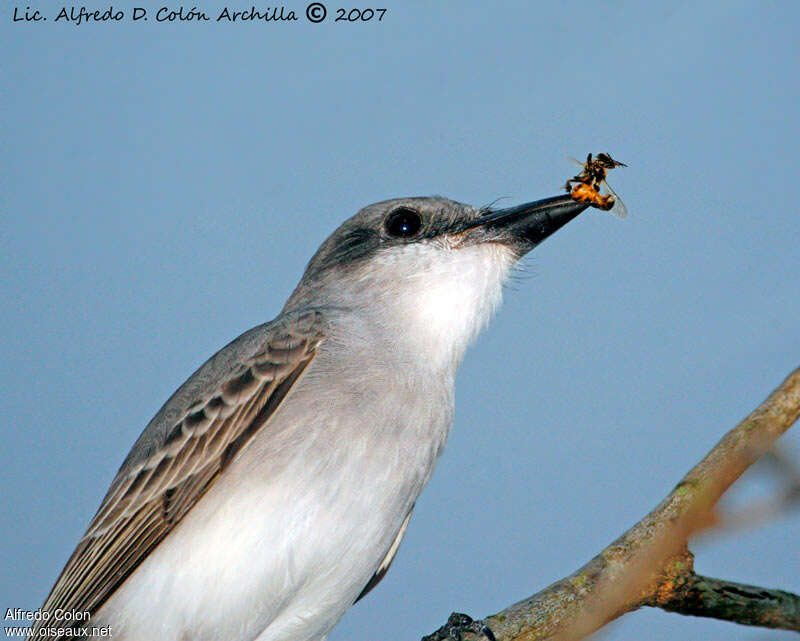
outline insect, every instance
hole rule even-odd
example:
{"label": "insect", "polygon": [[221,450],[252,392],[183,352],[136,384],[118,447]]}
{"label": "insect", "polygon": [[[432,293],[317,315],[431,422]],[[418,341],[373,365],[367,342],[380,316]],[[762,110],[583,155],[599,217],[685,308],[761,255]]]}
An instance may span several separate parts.
{"label": "insect", "polygon": [[[616,167],[627,167],[624,163],[616,161],[608,153],[599,153],[595,158],[590,152],[585,162],[581,162],[571,157],[569,159],[581,168],[581,172],[566,182],[565,188],[575,201],[586,202],[600,209],[609,211],[619,218],[627,218],[627,209],[622,201],[606,181],[607,172]],[[601,187],[605,189],[606,193],[599,192]]]}

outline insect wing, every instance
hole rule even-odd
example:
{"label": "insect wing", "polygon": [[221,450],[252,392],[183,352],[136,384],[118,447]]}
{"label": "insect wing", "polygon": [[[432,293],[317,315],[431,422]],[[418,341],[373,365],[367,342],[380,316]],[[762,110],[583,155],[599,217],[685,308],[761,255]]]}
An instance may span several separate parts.
{"label": "insect wing", "polygon": [[567,160],[577,166],[582,168],[584,171],[586,168],[586,163],[582,162],[571,156],[567,155],[566,158]]}
{"label": "insect wing", "polygon": [[625,219],[628,215],[628,211],[623,201],[604,179],[601,184],[614,199],[614,204],[609,211],[615,216],[620,219]]}

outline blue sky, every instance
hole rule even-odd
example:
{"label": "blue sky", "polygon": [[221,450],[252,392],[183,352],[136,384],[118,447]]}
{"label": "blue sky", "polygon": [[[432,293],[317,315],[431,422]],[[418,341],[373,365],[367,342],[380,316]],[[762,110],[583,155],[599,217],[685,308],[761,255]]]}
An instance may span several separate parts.
{"label": "blue sky", "polygon": [[[438,627],[452,610],[487,616],[574,570],[650,509],[713,444],[800,363],[800,214],[796,194],[800,60],[800,10],[790,2],[668,3],[389,3],[381,23],[336,23],[308,24],[300,2],[295,23],[12,23],[13,4],[3,1],[0,23],[4,45],[0,254],[2,412],[0,572],[0,607],[38,608],[134,440],[165,399],[208,356],[239,333],[276,315],[318,244],[344,219],[369,202],[397,196],[441,194],[474,204],[515,203],[556,194],[573,169],[563,157],[607,150],[630,166],[610,178],[631,213],[626,222],[590,210],[532,253],[493,324],[468,354],[458,378],[456,422],[446,453],[419,503],[397,560],[382,585],[347,614],[330,640],[416,639]],[[717,535],[694,546],[700,573],[800,592],[799,514],[744,532]],[[610,626],[603,639],[789,639],[795,637],[643,609]],[[754,471],[737,490],[741,499],[769,492],[769,476]],[[790,432],[783,447],[800,458],[800,437]],[[202,3],[211,15],[225,4]]]}

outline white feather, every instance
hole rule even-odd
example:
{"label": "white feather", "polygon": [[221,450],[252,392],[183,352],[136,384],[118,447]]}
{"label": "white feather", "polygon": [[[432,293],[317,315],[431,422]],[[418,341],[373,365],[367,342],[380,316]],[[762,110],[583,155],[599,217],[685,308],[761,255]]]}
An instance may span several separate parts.
{"label": "white feather", "polygon": [[386,305],[387,316],[401,328],[395,335],[411,342],[409,348],[413,353],[426,355],[432,368],[447,367],[456,370],[468,346],[486,325],[502,300],[503,286],[517,258],[507,246],[495,243],[448,247],[438,242],[412,244],[389,251],[383,260],[391,264],[395,269],[390,290],[395,293],[393,304]]}

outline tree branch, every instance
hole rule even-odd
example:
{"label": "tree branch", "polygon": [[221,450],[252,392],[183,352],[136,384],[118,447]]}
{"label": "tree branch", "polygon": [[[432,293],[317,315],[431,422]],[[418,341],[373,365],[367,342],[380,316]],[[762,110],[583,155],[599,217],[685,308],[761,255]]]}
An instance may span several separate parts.
{"label": "tree branch", "polygon": [[694,575],[693,558],[686,545],[689,536],[714,524],[713,508],[722,495],[800,416],[800,371],[799,367],[753,412],[723,437],[654,510],[576,572],[526,599],[484,620],[499,641],[577,640],[581,639],[626,612],[650,605],[676,612],[719,618],[754,625],[800,630],[797,596],[784,592],[722,582]]}
{"label": "tree branch", "polygon": [[652,604],[667,611],[688,615],[716,618],[753,626],[793,630],[800,630],[800,597],[784,591],[751,586],[692,574],[687,582],[666,601]]}

